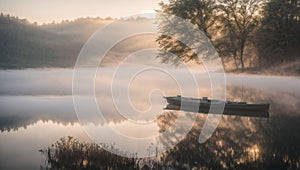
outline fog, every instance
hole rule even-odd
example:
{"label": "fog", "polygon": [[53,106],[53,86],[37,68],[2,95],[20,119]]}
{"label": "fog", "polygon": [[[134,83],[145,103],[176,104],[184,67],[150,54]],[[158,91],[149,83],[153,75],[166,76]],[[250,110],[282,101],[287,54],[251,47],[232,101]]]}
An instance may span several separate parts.
{"label": "fog", "polygon": [[[190,97],[200,97],[204,96],[213,97],[209,76],[219,79],[224,75],[220,73],[212,73],[209,75],[204,72],[191,73],[190,71],[180,68],[164,68],[163,70],[155,69],[145,70],[132,77],[139,69],[132,67],[124,67],[120,68],[116,71],[114,67],[106,67],[99,69],[96,75],[94,88],[95,94],[91,96],[87,90],[89,86],[86,80],[80,83],[79,94],[74,94],[83,100],[85,112],[93,112],[90,102],[96,99],[102,113],[108,121],[120,122],[125,119],[122,116],[139,121],[148,120],[154,120],[158,114],[161,114],[166,103],[162,96],[170,96],[180,94],[185,94]],[[0,71],[0,113],[1,118],[16,116],[33,117],[37,120],[42,119],[77,122],[72,95],[72,82],[73,70],[69,69],[27,69],[25,70],[4,70]],[[227,95],[227,99],[240,101],[255,102],[259,95],[272,96],[272,101],[279,103],[288,103],[290,109],[297,110],[299,107],[300,91],[299,93],[300,81],[298,77],[262,76],[225,74]],[[122,93],[129,93],[129,99],[125,101],[122,97]],[[83,70],[81,77],[88,79],[88,77]],[[266,96],[261,102],[270,102]],[[91,117],[86,116],[87,121],[92,121]],[[195,76],[196,84],[191,81]],[[94,122],[98,124],[102,124],[105,122]],[[248,98],[255,95],[254,99]],[[257,90],[252,92],[251,89]],[[122,111],[122,115],[118,114]],[[198,89],[195,88],[197,84]]]}
{"label": "fog", "polygon": [[[0,96],[35,96],[42,95],[59,96],[72,95],[72,83],[73,69],[28,69],[24,70],[0,70]],[[242,75],[226,74],[225,76],[227,85],[241,85],[247,87],[255,88],[267,91],[287,92],[292,93],[299,97],[299,93],[300,81],[299,77],[266,76],[252,75]],[[143,91],[143,88],[147,88],[147,86],[151,86],[156,89],[166,89],[168,95],[175,95],[178,93],[174,93],[175,87],[174,83],[169,76],[158,71],[148,71],[144,77],[139,77],[140,81],[135,83],[143,83],[143,81],[148,80],[147,84],[135,90]],[[98,87],[100,87],[99,91],[102,95],[106,93],[101,90],[101,86],[104,86],[110,83],[115,69],[113,68],[106,67],[102,68],[96,79]],[[195,73],[195,78],[200,88],[204,88],[206,91],[210,86],[209,78],[206,73]],[[166,68],[169,72],[176,76],[177,80],[184,82],[187,77],[189,77],[190,73],[182,69],[171,68]],[[123,78],[127,80],[126,76],[137,70],[134,68],[127,67],[121,69]],[[216,73],[209,76],[222,77],[224,75]],[[118,79],[119,85],[125,80]],[[188,88],[189,84],[188,83],[183,85]],[[82,91],[82,95],[84,95],[85,91]],[[154,72],[157,75],[153,75]],[[123,85],[127,87],[127,84]]]}

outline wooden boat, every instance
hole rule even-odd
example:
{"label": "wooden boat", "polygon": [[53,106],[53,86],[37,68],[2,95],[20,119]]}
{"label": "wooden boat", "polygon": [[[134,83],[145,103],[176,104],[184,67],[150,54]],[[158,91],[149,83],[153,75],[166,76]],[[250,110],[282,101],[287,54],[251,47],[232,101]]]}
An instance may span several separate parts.
{"label": "wooden boat", "polygon": [[169,105],[176,106],[183,106],[184,108],[188,108],[189,106],[193,107],[195,106],[199,106],[199,110],[204,109],[208,109],[213,105],[218,106],[216,105],[224,106],[224,110],[235,110],[257,111],[268,112],[269,110],[270,104],[248,104],[245,102],[235,102],[229,101],[215,100],[211,100],[206,97],[201,98],[203,99],[193,98],[182,97],[179,95],[176,96],[164,97],[167,101]]}
{"label": "wooden boat", "polygon": [[[259,117],[268,118],[269,116],[269,112],[264,111],[260,111],[244,110],[224,109],[221,114],[219,111],[217,114],[230,115],[236,116],[249,117]],[[188,108],[190,107],[183,107],[175,105],[168,104],[164,109],[167,110],[177,110],[190,112],[194,112],[196,111],[193,109]],[[214,114],[216,114],[216,113],[210,110],[210,108],[199,108],[199,110],[195,112],[200,113],[207,114],[209,113]]]}

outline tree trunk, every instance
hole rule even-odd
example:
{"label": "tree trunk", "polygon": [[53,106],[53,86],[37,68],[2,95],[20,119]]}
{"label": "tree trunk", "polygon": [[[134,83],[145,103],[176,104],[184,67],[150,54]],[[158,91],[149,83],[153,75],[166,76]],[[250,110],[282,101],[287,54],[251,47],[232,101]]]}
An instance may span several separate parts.
{"label": "tree trunk", "polygon": [[224,71],[226,71],[226,68],[224,58],[223,56],[219,57],[221,58],[221,60]]}
{"label": "tree trunk", "polygon": [[233,56],[236,69],[239,69],[237,61],[237,55],[235,51],[233,55]]}
{"label": "tree trunk", "polygon": [[244,68],[244,61],[243,57],[244,49],[245,41],[242,41],[241,43],[240,56],[240,60],[242,68],[243,70]]}

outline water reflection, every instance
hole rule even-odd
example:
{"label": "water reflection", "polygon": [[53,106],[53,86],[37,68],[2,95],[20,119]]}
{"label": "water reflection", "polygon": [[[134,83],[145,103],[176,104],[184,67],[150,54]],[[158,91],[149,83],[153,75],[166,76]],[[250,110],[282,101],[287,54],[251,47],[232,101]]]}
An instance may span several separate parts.
{"label": "water reflection", "polygon": [[[295,94],[290,94],[286,93],[282,95],[285,100],[279,100],[276,93],[263,91],[254,89],[237,86],[232,86],[228,88],[228,97],[235,100],[239,100],[242,92],[245,100],[250,102],[265,102],[267,101],[271,103],[271,118],[257,118],[233,116],[224,116],[218,127],[210,139],[203,144],[199,144],[198,139],[201,130],[207,115],[203,114],[199,114],[197,120],[192,129],[184,139],[180,143],[170,150],[158,155],[150,160],[144,160],[145,164],[138,164],[143,160],[132,157],[131,159],[125,158],[120,159],[117,155],[107,154],[100,159],[111,160],[115,160],[117,168],[126,168],[129,164],[131,169],[138,169],[142,167],[150,167],[154,169],[170,168],[177,169],[190,169],[194,168],[201,169],[299,169],[300,157],[300,145],[297,144],[300,142],[300,128],[299,124],[300,120],[299,107],[299,100],[293,101]],[[179,114],[185,113],[174,111],[166,111],[158,116],[156,122],[160,133],[172,127]],[[99,161],[98,167],[108,166],[113,167],[110,161],[103,162]],[[60,147],[51,147],[44,151],[59,151]],[[169,135],[163,136],[159,140],[163,141],[167,138],[177,137],[175,133],[173,137]],[[68,166],[63,159],[54,159],[63,164],[60,166]],[[149,148],[149,152],[156,152],[155,147]],[[107,151],[101,151],[97,150],[96,154],[103,154]],[[48,161],[50,156],[44,155]],[[88,158],[84,158],[85,161],[89,162]],[[48,167],[52,165],[50,160]],[[98,159],[98,156],[92,159]],[[181,127],[173,127],[177,129]],[[82,166],[78,163],[78,167]]]}
{"label": "water reflection", "polygon": [[[126,153],[122,153],[122,155],[127,154],[126,157],[115,155],[110,152],[103,149],[104,148],[110,147],[114,149],[114,144],[101,144],[81,142],[77,139],[70,136],[64,137],[46,149],[40,151],[46,158],[46,165],[41,169],[140,169],[141,167],[148,166],[152,168],[156,167],[157,169],[158,165],[157,162],[153,160],[147,160],[136,158],[134,154]],[[116,152],[121,152],[116,149],[115,148]]]}
{"label": "water reflection", "polygon": [[83,142],[92,142],[86,135],[82,130],[78,123],[70,124],[55,123],[51,121],[44,122],[42,121],[38,121],[30,125],[28,125],[26,129],[20,128],[16,131],[4,132],[0,133],[0,151],[0,169],[10,169],[14,170],[33,169],[39,169],[39,166],[44,163],[44,159],[38,151],[40,149],[50,145],[60,138],[61,136],[65,136],[70,135],[75,137],[79,139]]}
{"label": "water reflection", "polygon": [[197,139],[203,123],[203,118],[199,118],[193,129],[189,134],[186,139],[169,152],[163,155],[163,162],[169,164],[179,169],[182,164],[187,164],[191,167],[197,167],[217,169],[289,169],[287,168],[294,169],[299,168],[300,155],[299,150],[300,148],[298,144],[300,140],[299,132],[300,128],[297,124],[300,120],[300,117],[276,116],[276,115],[270,119],[247,118],[224,116],[219,126],[210,139],[205,144],[199,144]]}
{"label": "water reflection", "polygon": [[[3,133],[3,131],[17,130],[22,127],[25,128],[29,125],[33,124],[41,120],[46,122],[49,121],[65,124],[73,123],[77,123],[78,119],[74,108],[72,100],[72,96],[0,96],[0,106],[1,110],[0,119],[0,129]],[[107,108],[107,111],[103,113],[105,113],[107,122],[109,123],[111,122],[115,124],[120,123],[125,120],[124,118],[112,110]],[[89,117],[87,116],[83,123],[87,123],[92,122],[96,125],[103,125],[106,123],[99,121],[95,122],[93,117]],[[87,111],[88,114],[89,101],[93,98],[82,96],[82,98],[86,101]]]}
{"label": "water reflection", "polygon": [[[183,141],[174,148],[156,157],[155,162],[148,160],[147,166],[154,165],[154,168],[171,167],[175,169],[199,167],[217,169],[299,169],[299,145],[300,141],[299,130],[300,114],[299,110],[300,106],[299,80],[292,78],[244,76],[232,76],[228,75],[227,99],[234,101],[246,101],[250,103],[271,103],[270,118],[253,118],[233,116],[223,116],[221,123],[210,139],[203,144],[198,144],[198,138],[207,115],[199,114],[192,130]],[[81,144],[89,142],[89,146],[95,146],[89,138],[85,136],[79,124],[72,102],[70,77],[71,71],[60,74],[61,71],[55,71],[59,75],[57,80],[55,76],[51,76],[47,79],[40,79],[53,74],[46,71],[39,74],[32,70],[26,71],[10,71],[8,75],[0,72],[0,98],[0,141],[1,152],[0,157],[0,169],[35,169],[39,166],[45,157],[41,157],[36,150],[45,149],[63,136],[73,136],[79,139]],[[112,100],[107,100],[107,92],[99,86],[98,91],[102,95],[97,96],[100,104],[104,106],[105,122],[96,121],[93,117],[88,117],[82,122],[88,125],[102,128],[100,135],[111,135],[105,130],[109,124],[124,133],[129,132],[128,120],[118,114],[117,110],[113,108]],[[157,117],[153,128],[157,133],[161,133],[171,128],[179,114],[185,114],[185,112],[165,111],[161,113],[151,113]],[[144,110],[149,107],[148,98],[141,100],[139,94],[147,93],[141,88],[131,97],[138,103],[133,103],[137,109]],[[174,87],[158,78],[153,84],[148,83],[146,89],[150,89],[156,86],[160,86],[168,89],[168,95],[178,94],[178,90]],[[207,76],[197,75],[200,86],[201,95],[213,98],[210,94],[210,90],[207,86]],[[81,97],[85,99],[88,114],[90,97],[85,95],[83,90]],[[169,134],[158,138],[162,142],[177,135]],[[109,160],[120,159],[116,156],[108,155],[104,158]],[[107,88],[100,80],[106,81],[106,76],[109,77],[111,73],[108,74],[97,81]],[[139,134],[138,130],[133,136],[139,137],[146,134]],[[165,103],[153,103],[161,106],[161,110]],[[156,152],[155,148],[150,148],[149,151]],[[86,160],[81,166],[92,161]],[[184,73],[179,72],[180,77],[184,77]],[[138,82],[135,86],[142,87]],[[113,142],[106,143],[109,147]],[[134,159],[139,162],[147,161]],[[29,161],[28,155],[32,155]],[[30,75],[26,79],[26,74]],[[13,76],[18,77],[13,80]],[[179,129],[181,127],[173,127]]]}
{"label": "water reflection", "polygon": [[275,91],[273,90],[271,86],[268,90],[263,89],[259,89],[251,88],[247,86],[242,86],[235,85],[231,86],[227,86],[227,97],[229,100],[242,101],[246,101],[249,103],[270,103],[270,112],[271,116],[282,114],[285,115],[296,116],[300,116],[300,110],[299,112],[300,104],[300,92],[295,89],[291,88],[291,92]]}
{"label": "water reflection", "polygon": [[[153,158],[146,160],[135,158],[133,154],[131,158],[119,157],[100,148],[104,144],[86,143],[82,143],[72,138],[64,138],[42,151],[48,162],[46,168],[62,169],[70,167],[73,169],[83,168],[101,169],[105,168],[120,169],[138,169],[144,167],[155,169],[169,168],[176,169],[190,169],[194,168],[205,169],[298,169],[300,161],[299,145],[300,137],[298,124],[300,120],[300,117],[280,116],[275,116],[270,119],[248,118],[235,117],[225,116],[217,129],[209,140],[203,144],[199,144],[198,138],[205,119],[205,115],[199,115],[198,120],[184,140],[179,143],[176,147]],[[178,113],[174,112],[168,112],[158,118],[158,125],[162,131],[170,126]],[[113,147],[113,144],[105,144]],[[141,160],[145,163],[140,164]]]}
{"label": "water reflection", "polygon": [[[0,105],[1,111],[0,118],[0,130],[3,131],[17,130],[21,127],[25,128],[29,125],[41,120],[46,121],[51,121],[65,124],[78,122],[78,120],[73,105],[71,96],[0,96]],[[271,103],[270,114],[271,117],[278,114],[294,116],[300,116],[299,108],[300,108],[299,94],[295,93],[280,93],[271,91],[266,91],[239,86],[227,86],[227,99],[234,101],[246,101],[249,103]],[[104,112],[107,123],[111,122],[115,124],[120,123],[127,120],[124,117],[119,115],[113,107],[112,101],[102,101],[101,105],[106,106]],[[91,117],[84,121],[88,122],[93,122],[94,117]],[[98,122],[94,122],[97,125],[104,125],[105,122]],[[161,108],[162,110],[165,104],[161,104]],[[88,101],[89,99],[90,98],[82,96]],[[87,103],[87,113],[88,111],[88,102]],[[146,107],[148,104],[146,101]],[[14,107],[19,106],[21,107]]]}

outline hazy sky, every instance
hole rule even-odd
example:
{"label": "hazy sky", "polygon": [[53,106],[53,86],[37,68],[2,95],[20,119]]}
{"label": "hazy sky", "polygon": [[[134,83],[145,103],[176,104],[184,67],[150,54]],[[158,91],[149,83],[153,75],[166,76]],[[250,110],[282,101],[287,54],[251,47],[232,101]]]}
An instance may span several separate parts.
{"label": "hazy sky", "polygon": [[108,17],[108,16],[116,18],[123,17],[147,11],[150,11],[154,9],[158,9],[159,7],[158,3],[162,1],[167,2],[167,0],[0,0],[0,12],[6,13],[17,16],[21,18],[26,18],[33,23],[35,21],[39,23],[56,21],[60,21],[64,19],[72,19],[80,17],[84,17],[88,16],[95,17]]}

